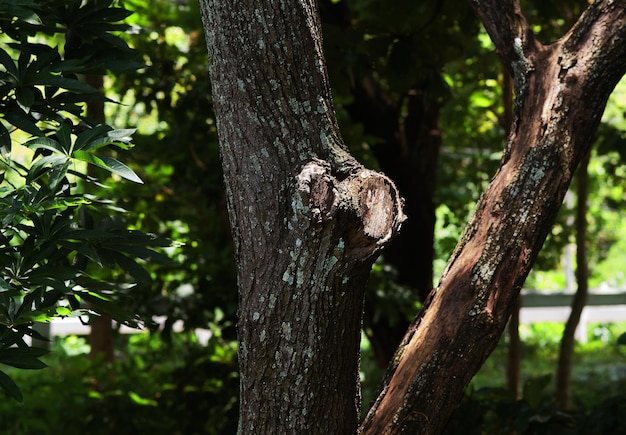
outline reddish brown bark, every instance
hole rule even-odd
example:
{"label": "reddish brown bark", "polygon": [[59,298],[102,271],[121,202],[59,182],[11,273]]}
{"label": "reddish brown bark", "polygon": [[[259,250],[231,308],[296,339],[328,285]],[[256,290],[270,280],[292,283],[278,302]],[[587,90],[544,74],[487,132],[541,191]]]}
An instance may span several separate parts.
{"label": "reddish brown bark", "polygon": [[472,1],[472,3],[514,77],[516,92],[515,116],[499,171],[480,200],[473,216],[442,277],[440,284],[407,334],[384,381],[381,393],[360,429],[362,433],[372,434],[413,433],[434,434],[441,433],[455,405],[462,397],[464,388],[495,346],[505,326],[521,287],[554,220],[575,169],[587,152],[610,93],[626,70],[626,1],[594,2],[563,39],[544,47],[534,37],[516,1]]}

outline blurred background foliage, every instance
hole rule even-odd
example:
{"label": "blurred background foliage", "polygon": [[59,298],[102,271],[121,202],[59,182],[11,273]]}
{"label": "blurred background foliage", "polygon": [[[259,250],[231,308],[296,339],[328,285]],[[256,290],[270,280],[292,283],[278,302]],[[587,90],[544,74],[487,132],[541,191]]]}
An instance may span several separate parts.
{"label": "blurred background foliage", "polygon": [[[145,319],[152,331],[131,336],[115,333],[115,362],[83,357],[89,348],[81,338],[56,339],[51,355],[43,358],[51,367],[35,374],[8,370],[18,381],[26,397],[25,405],[7,402],[0,408],[0,424],[14,434],[49,433],[61,424],[91,433],[235,433],[238,389],[235,327],[237,304],[235,269],[223,187],[216,126],[212,109],[205,41],[196,0],[122,0],[113,3],[132,12],[116,34],[134,51],[132,60],[115,57],[101,64],[106,98],[114,102],[105,105],[106,122],[116,129],[134,128],[133,147],[118,157],[144,181],[141,186],[101,174],[102,183],[90,186],[89,193],[128,211],[123,216],[124,228],[174,241],[165,251],[172,261],[164,264],[142,263],[150,278],[139,282],[118,306]],[[346,142],[362,163],[390,174],[406,198],[409,220],[395,244],[375,263],[368,289],[364,327],[362,373],[365,409],[391,353],[448,259],[478,198],[497,169],[507,130],[507,107],[512,102],[506,74],[489,39],[466,3],[444,1],[320,0],[325,49],[338,119]],[[590,167],[589,235],[591,287],[626,285],[623,269],[626,229],[620,214],[624,203],[626,85],[619,85],[604,115]],[[455,421],[467,430],[469,416],[476,433],[487,433],[496,426],[535,434],[537,416],[557,416],[549,407],[549,385],[538,381],[529,387],[540,400],[526,398],[506,408],[507,401],[482,389],[498,378],[504,385],[503,362],[506,345],[505,339],[473,383]],[[563,291],[566,283],[563,258],[566,246],[573,242],[572,207],[564,207],[525,287]],[[588,2],[559,0],[550,2],[530,1],[521,2],[541,41],[547,43],[562,35]],[[607,324],[611,334],[592,338],[593,353],[608,355],[608,364],[623,364],[624,352],[615,344],[620,331]],[[539,329],[525,337],[524,353],[528,361],[545,360],[546,354],[556,355],[556,345],[534,343],[545,333]],[[524,378],[541,380],[555,362],[540,367],[533,363],[524,366]],[[582,401],[582,419],[598,418],[589,401]],[[604,382],[623,382],[624,372],[597,375]],[[27,10],[40,2],[23,0],[12,5]],[[201,340],[198,327],[209,331],[208,340]],[[39,32],[36,36],[53,44],[54,39]],[[584,383],[575,391],[584,395]],[[88,2],[109,7],[109,2]]]}

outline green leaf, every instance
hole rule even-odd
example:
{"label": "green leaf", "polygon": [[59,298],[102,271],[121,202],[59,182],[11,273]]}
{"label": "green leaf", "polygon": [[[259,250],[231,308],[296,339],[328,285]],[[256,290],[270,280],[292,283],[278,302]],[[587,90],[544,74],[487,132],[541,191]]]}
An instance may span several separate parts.
{"label": "green leaf", "polygon": [[132,136],[136,131],[136,129],[118,129],[107,132],[107,136],[113,141],[120,142],[124,142],[126,143],[132,141]]}
{"label": "green leaf", "polygon": [[86,291],[78,291],[74,293],[83,300],[91,305],[91,306],[98,314],[106,314],[117,321],[132,327],[136,327],[140,324],[136,319],[137,316],[121,308],[119,303],[108,299],[102,295]]}
{"label": "green leaf", "polygon": [[140,396],[136,393],[135,393],[131,391],[128,393],[131,400],[135,403],[139,405],[146,406],[154,406],[154,407],[158,406],[158,405],[157,401],[151,399],[147,399]]}
{"label": "green leaf", "polygon": [[47,137],[36,137],[28,141],[23,145],[31,149],[46,149],[58,153],[65,154],[64,150],[60,143],[55,140],[51,139]]}
{"label": "green leaf", "polygon": [[67,123],[62,123],[57,130],[56,135],[61,146],[64,152],[68,156],[70,156],[72,152],[71,129]]}
{"label": "green leaf", "polygon": [[72,311],[66,307],[56,307],[56,315],[65,317],[71,315]]}
{"label": "green leaf", "polygon": [[14,399],[23,404],[23,396],[19,388],[15,382],[4,372],[0,371],[0,388],[7,394]]}
{"label": "green leaf", "polygon": [[4,114],[4,119],[11,124],[17,128],[34,136],[43,136],[44,134],[37,126],[28,115],[21,110],[17,109],[18,110],[11,110]]}
{"label": "green leaf", "polygon": [[122,163],[115,159],[110,157],[93,155],[85,151],[77,150],[73,152],[73,157],[84,162],[90,163],[107,170],[121,177],[139,184],[143,184],[143,182],[132,170]]}
{"label": "green leaf", "polygon": [[626,345],[626,332],[620,335],[617,340],[617,344],[622,345]]}
{"label": "green leaf", "polygon": [[[92,150],[91,141],[97,142],[100,141],[107,141],[108,137],[106,136],[106,132],[109,127],[107,125],[99,124],[99,125],[79,133],[74,144],[74,150]],[[97,137],[97,139],[93,139]]]}
{"label": "green leaf", "polygon": [[131,258],[124,255],[120,253],[116,252],[114,255],[115,260],[119,266],[123,268],[127,272],[131,274],[137,281],[142,282],[148,282],[152,280],[150,275],[144,268]]}
{"label": "green leaf", "polygon": [[26,180],[26,183],[31,183],[39,178],[51,169],[55,167],[64,165],[67,160],[66,156],[52,155],[50,156],[46,156],[36,160],[29,170]]}
{"label": "green leaf", "polygon": [[[28,68],[34,78],[43,75],[49,76],[51,64],[60,64],[60,58],[57,46],[53,47],[43,44],[30,44],[34,47],[35,59],[30,64]],[[38,83],[30,83],[34,85]]]}
{"label": "green leaf", "polygon": [[4,66],[6,70],[14,79],[18,79],[18,71],[14,61],[13,60],[6,51],[0,48],[0,63]]}
{"label": "green leaf", "polygon": [[47,79],[41,80],[41,84],[66,89],[66,90],[78,93],[95,93],[99,91],[91,86],[85,83],[78,80],[64,77],[52,77]]}
{"label": "green leaf", "polygon": [[[86,140],[81,137],[90,131],[85,132],[78,137],[75,147],[77,150],[94,151],[108,145],[113,145],[122,149],[128,149],[131,147],[126,145],[132,141],[131,135],[137,130],[134,129],[122,129],[118,130],[113,130],[106,133],[106,135],[100,136],[95,139],[90,141],[85,145]],[[90,139],[95,135],[92,134],[87,138]],[[99,132],[103,132],[101,128]]]}
{"label": "green leaf", "polygon": [[59,165],[53,166],[52,170],[48,174],[49,188],[50,186],[51,191],[56,192],[61,183],[65,178],[71,162],[68,158],[63,165]]}
{"label": "green leaf", "polygon": [[31,88],[27,87],[20,87],[16,89],[15,94],[17,102],[24,112],[29,113],[31,108],[35,101],[35,93]]}
{"label": "green leaf", "polygon": [[23,369],[42,369],[48,366],[37,358],[41,357],[49,352],[47,350],[39,348],[24,348],[17,347],[0,350],[0,363]]}

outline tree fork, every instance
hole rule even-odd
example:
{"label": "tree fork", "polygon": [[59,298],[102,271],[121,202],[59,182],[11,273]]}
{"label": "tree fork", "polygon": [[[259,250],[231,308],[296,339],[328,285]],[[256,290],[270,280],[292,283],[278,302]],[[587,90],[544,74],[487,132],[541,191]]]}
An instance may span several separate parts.
{"label": "tree fork", "polygon": [[608,97],[626,70],[626,1],[598,1],[591,5],[567,34],[551,46],[543,46],[535,39],[516,1],[476,0],[471,2],[494,42],[499,53],[512,72],[516,91],[515,116],[500,168],[478,203],[476,210],[439,283],[405,337],[388,371],[379,395],[359,430],[362,434],[388,434],[403,433],[436,434],[441,433],[471,378],[494,348],[505,326],[525,278],[552,225],[576,167],[588,151]]}

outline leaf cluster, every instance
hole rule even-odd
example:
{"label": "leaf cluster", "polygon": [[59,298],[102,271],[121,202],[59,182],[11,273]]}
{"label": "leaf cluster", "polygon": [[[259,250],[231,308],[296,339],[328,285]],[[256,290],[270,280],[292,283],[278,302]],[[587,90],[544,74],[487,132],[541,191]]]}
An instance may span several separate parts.
{"label": "leaf cluster", "polygon": [[[128,210],[127,219],[135,228],[160,234],[180,242],[171,252],[176,265],[160,267],[153,281],[136,289],[135,310],[146,316],[155,315],[168,317],[162,332],[166,338],[171,332],[173,323],[182,322],[185,328],[202,327],[215,318],[215,308],[219,307],[228,319],[234,320],[237,307],[235,270],[214,114],[211,106],[210,85],[207,72],[207,57],[198,5],[196,1],[179,2],[132,0],[124,3],[136,12],[129,20],[141,30],[124,36],[128,44],[143,55],[146,66],[141,72],[130,71],[115,77],[111,84],[111,91],[117,93],[120,100],[128,104],[114,106],[113,118],[122,126],[127,119],[137,119],[138,130],[133,136],[135,145],[131,167],[138,172],[146,183],[146,189],[136,189],[129,183],[116,183],[109,191]],[[234,340],[234,327],[229,327],[228,337]]]}
{"label": "leaf cluster", "polygon": [[[0,271],[0,363],[27,369],[44,368],[38,358],[45,352],[28,346],[25,337],[47,340],[34,330],[33,324],[77,313],[106,313],[121,322],[137,326],[139,318],[121,309],[116,301],[127,294],[131,286],[126,282],[140,282],[152,279],[141,262],[166,262],[168,257],[156,251],[168,243],[155,236],[126,228],[119,213],[124,211],[112,203],[87,193],[104,182],[89,166],[101,168],[115,177],[141,183],[141,179],[127,166],[114,157],[114,150],[129,150],[134,130],[113,128],[93,121],[85,112],[88,103],[108,101],[100,91],[85,82],[85,76],[138,67],[132,60],[134,54],[118,34],[131,28],[122,22],[131,12],[114,5],[113,1],[0,0]],[[22,401],[22,396],[14,382],[0,371],[0,387],[13,398]]]}

